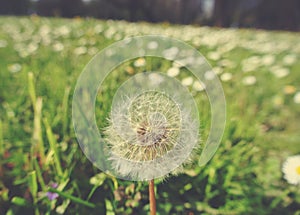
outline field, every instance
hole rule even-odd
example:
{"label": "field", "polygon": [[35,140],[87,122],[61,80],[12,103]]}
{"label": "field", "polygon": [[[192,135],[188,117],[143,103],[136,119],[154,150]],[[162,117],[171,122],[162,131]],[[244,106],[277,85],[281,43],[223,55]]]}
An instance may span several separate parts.
{"label": "field", "polygon": [[[129,23],[121,21],[103,21],[77,18],[71,19],[44,18],[34,16],[20,18],[0,16],[0,214],[147,214],[149,210],[147,183],[121,180],[105,174],[92,165],[80,149],[76,139],[72,123],[72,97],[77,78],[86,65],[98,51],[121,39],[137,35],[157,34],[172,37],[183,41],[193,46],[205,56],[219,77],[223,86],[226,99],[226,128],[219,148],[212,160],[203,167],[199,167],[197,158],[177,176],[172,176],[163,181],[156,180],[157,208],[158,214],[300,214],[300,193],[299,186],[290,184],[283,177],[282,164],[290,156],[300,154],[300,33],[295,33],[237,29],[222,29],[192,26],[180,26],[165,24]],[[147,57],[124,63],[107,80],[106,90],[96,98],[96,114],[99,127],[106,126],[114,90],[124,81],[134,74],[146,71],[162,71],[174,77],[174,64],[169,61]],[[208,135],[210,124],[210,106],[204,89],[200,87],[186,69],[182,67],[176,78],[189,89],[199,107],[201,140],[205,142]]]}

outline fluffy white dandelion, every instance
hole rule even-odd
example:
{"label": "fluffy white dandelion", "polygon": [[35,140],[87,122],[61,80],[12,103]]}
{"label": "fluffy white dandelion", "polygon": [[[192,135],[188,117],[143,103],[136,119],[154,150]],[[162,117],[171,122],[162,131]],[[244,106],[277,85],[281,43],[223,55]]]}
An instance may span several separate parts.
{"label": "fluffy white dandelion", "polygon": [[[198,140],[198,123],[192,117],[188,111],[164,93],[153,91],[147,91],[135,97],[129,97],[125,99],[119,107],[115,108],[113,114],[116,120],[110,120],[110,124],[105,130],[106,141],[110,150],[110,154],[109,158],[112,162],[112,167],[116,172],[122,176],[140,180],[147,180],[155,178],[158,176],[167,176],[163,173],[175,172],[181,168],[186,158],[188,158],[190,153]],[[124,107],[127,107],[127,111],[124,111]]]}
{"label": "fluffy white dandelion", "polygon": [[286,161],[284,163],[282,169],[284,176],[288,183],[295,185],[300,184],[300,155],[296,155],[294,156],[288,157]]}

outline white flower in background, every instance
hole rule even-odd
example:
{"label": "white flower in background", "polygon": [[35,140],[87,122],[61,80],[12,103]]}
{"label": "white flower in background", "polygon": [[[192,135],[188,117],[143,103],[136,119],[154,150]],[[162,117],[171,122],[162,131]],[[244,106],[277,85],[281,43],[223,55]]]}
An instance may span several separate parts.
{"label": "white flower in background", "polygon": [[262,57],[261,62],[264,66],[269,66],[273,64],[274,64],[275,60],[275,57],[272,55],[266,55]]}
{"label": "white flower in background", "polygon": [[178,67],[172,67],[167,70],[167,75],[171,77],[176,77],[178,74],[179,76],[180,70]]}
{"label": "white flower in background", "polygon": [[27,46],[27,50],[29,54],[33,54],[37,51],[38,47],[38,45],[37,44],[32,42],[33,43],[31,43]]}
{"label": "white flower in background", "polygon": [[219,66],[232,69],[236,67],[237,66],[235,62],[232,61],[227,59],[224,59],[218,62],[219,64]]}
{"label": "white flower in background", "polygon": [[283,175],[284,173],[284,178],[286,179],[288,183],[295,185],[300,184],[300,155],[296,155],[294,156],[288,157],[286,161],[284,163],[282,169]]}
{"label": "white flower in background", "polygon": [[66,37],[70,34],[71,30],[68,28],[70,27],[68,27],[64,25],[65,26],[62,26],[55,30],[57,31],[53,32],[58,36],[61,36]]}
{"label": "white flower in background", "polygon": [[205,89],[205,85],[204,84],[197,80],[197,81],[194,82],[193,86],[192,86],[195,91],[203,91]]}
{"label": "white flower in background", "polygon": [[242,70],[245,72],[250,72],[255,70],[261,66],[261,61],[260,57],[256,56],[253,56],[249,58],[243,60],[241,64],[242,66]]}
{"label": "white flower in background", "polygon": [[256,82],[256,77],[254,76],[247,76],[243,78],[242,83],[247,86],[254,85]]}
{"label": "white flower in background", "polygon": [[213,80],[216,76],[216,75],[213,70],[208,70],[210,71],[206,71],[204,75],[205,79],[208,80]]}
{"label": "white flower in background", "polygon": [[220,78],[223,82],[226,82],[232,79],[232,74],[230,73],[223,73]]}
{"label": "white flower in background", "polygon": [[81,55],[86,54],[88,50],[87,51],[87,47],[83,46],[81,46],[74,49],[74,54],[78,56]]}
{"label": "white flower in background", "polygon": [[12,73],[16,73],[20,71],[21,71],[22,67],[20,64],[16,63],[14,64],[8,65],[8,70]]}
{"label": "white flower in background", "polygon": [[99,51],[96,47],[92,47],[88,49],[88,54],[90,55],[94,55],[98,53]]}
{"label": "white flower in background", "polygon": [[207,55],[207,57],[211,60],[217,61],[218,60],[221,58],[220,54],[217,52],[209,52]]}
{"label": "white flower in background", "polygon": [[97,34],[101,33],[103,30],[103,26],[99,24],[94,27],[94,32]]}
{"label": "white flower in background", "polygon": [[46,25],[42,25],[39,30],[39,34],[43,37],[48,35],[51,31],[51,30],[50,26]]}
{"label": "white flower in background", "polygon": [[282,67],[278,67],[276,66],[271,68],[271,73],[273,73],[277,78],[281,78],[285,77],[290,73],[289,69]]}
{"label": "white flower in background", "polygon": [[146,65],[146,60],[143,58],[138,58],[138,59],[134,61],[134,66],[137,67],[142,67]]}
{"label": "white flower in background", "polygon": [[182,80],[181,82],[183,86],[191,86],[193,83],[193,78],[191,77],[187,77],[183,79]]}
{"label": "white flower in background", "polygon": [[8,42],[4,40],[0,40],[0,48],[2,48],[6,47],[8,43],[6,43]]}
{"label": "white flower in background", "polygon": [[277,95],[275,96],[274,96],[272,100],[273,100],[273,103],[275,107],[281,107],[282,106],[284,101],[282,97],[283,96]]}
{"label": "white flower in background", "polygon": [[149,50],[150,49],[153,50],[158,48],[158,43],[156,41],[152,41],[150,42],[149,42],[147,46]]}
{"label": "white flower in background", "polygon": [[63,50],[64,49],[64,45],[62,43],[58,42],[57,41],[54,45],[53,43],[53,50],[57,52],[59,52]]}
{"label": "white flower in background", "polygon": [[296,55],[292,54],[288,54],[290,55],[286,55],[283,59],[283,63],[286,65],[290,65],[294,64],[297,60],[297,59]]}
{"label": "white flower in background", "polygon": [[171,48],[164,50],[162,54],[163,54],[164,58],[168,59],[169,60],[174,60],[178,53],[179,53],[179,49],[176,47],[171,47]]}
{"label": "white flower in background", "polygon": [[221,74],[223,71],[224,70],[220,67],[214,67],[213,70],[216,74]]}
{"label": "white flower in background", "polygon": [[294,96],[294,101],[296,104],[300,104],[300,92],[297,92]]}

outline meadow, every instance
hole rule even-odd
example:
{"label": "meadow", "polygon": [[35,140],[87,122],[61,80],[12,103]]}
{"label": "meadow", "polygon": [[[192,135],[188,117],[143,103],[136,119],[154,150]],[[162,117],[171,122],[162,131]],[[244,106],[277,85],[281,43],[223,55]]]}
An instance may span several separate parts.
{"label": "meadow", "polygon": [[[283,177],[282,164],[290,156],[300,154],[300,33],[238,29],[222,29],[205,27],[172,25],[166,24],[130,23],[122,21],[106,21],[78,18],[70,19],[33,17],[0,17],[0,214],[148,214],[149,208],[147,183],[121,180],[105,174],[92,165],[90,161],[86,158],[78,145],[72,123],[72,97],[77,78],[88,62],[101,50],[114,42],[131,36],[157,34],[179,39],[193,46],[205,56],[222,83],[226,99],[226,127],[220,146],[212,160],[201,168],[196,158],[182,173],[162,181],[156,181],[157,208],[158,214],[283,214],[300,214],[300,193],[299,186],[290,184]],[[126,62],[116,69],[107,80],[105,89],[96,99],[96,114],[99,127],[106,126],[114,90],[125,80],[134,74],[146,71],[159,71],[177,79],[189,89],[199,107],[201,140],[205,141],[208,135],[210,124],[210,111],[205,89],[186,69],[166,60],[145,57]]]}

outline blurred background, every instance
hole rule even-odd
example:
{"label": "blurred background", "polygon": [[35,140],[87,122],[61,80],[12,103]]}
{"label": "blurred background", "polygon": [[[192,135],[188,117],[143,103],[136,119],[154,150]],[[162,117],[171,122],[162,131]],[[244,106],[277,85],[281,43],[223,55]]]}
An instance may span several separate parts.
{"label": "blurred background", "polygon": [[27,15],[36,14],[40,16],[47,16],[66,17],[70,18],[78,16],[83,17],[92,17],[102,19],[108,19],[127,20],[133,22],[141,21],[154,22],[164,22],[182,24],[190,24],[214,26],[220,27],[255,28],[278,30],[300,31],[300,0],[201,0],[139,0],[9,0],[0,0],[0,15]]}

